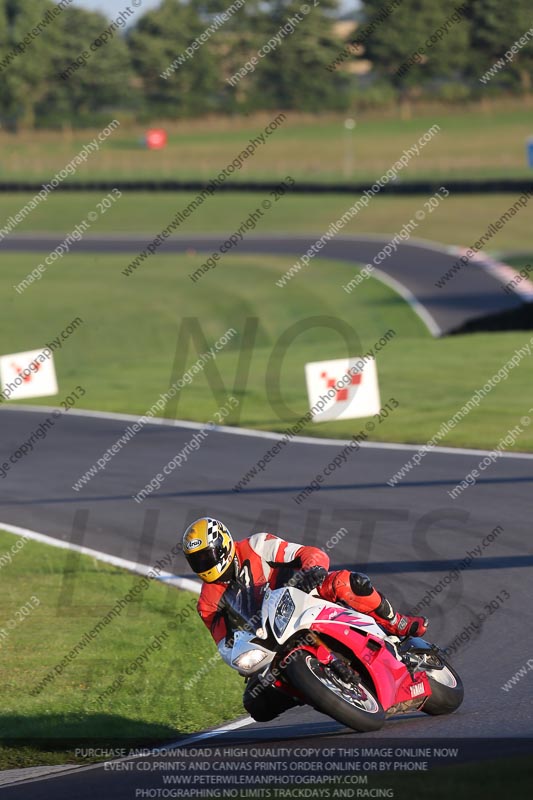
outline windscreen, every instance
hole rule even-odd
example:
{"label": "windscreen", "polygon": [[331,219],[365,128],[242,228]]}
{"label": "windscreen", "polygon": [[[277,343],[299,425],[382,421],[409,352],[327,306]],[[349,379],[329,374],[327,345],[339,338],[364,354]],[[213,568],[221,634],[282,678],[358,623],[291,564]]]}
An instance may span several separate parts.
{"label": "windscreen", "polygon": [[244,629],[255,633],[256,629],[261,626],[261,606],[265,587],[247,587],[237,584],[229,587],[224,594],[223,598],[224,606],[224,611],[229,625],[232,630]]}

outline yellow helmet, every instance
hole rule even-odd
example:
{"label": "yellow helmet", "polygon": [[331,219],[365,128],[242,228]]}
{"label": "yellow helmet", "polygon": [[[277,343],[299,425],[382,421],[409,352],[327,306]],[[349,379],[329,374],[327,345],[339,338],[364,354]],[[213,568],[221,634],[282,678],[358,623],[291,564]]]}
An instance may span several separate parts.
{"label": "yellow helmet", "polygon": [[212,583],[221,579],[228,570],[233,562],[236,550],[234,541],[229,531],[223,523],[215,519],[205,517],[197,520],[188,527],[183,537],[183,552],[192,570],[206,583]]}

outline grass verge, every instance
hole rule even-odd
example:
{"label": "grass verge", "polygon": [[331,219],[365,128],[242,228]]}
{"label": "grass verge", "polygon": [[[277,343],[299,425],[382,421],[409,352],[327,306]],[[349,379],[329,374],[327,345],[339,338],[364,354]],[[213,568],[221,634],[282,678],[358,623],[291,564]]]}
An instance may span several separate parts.
{"label": "grass verge", "polygon": [[[426,215],[415,230],[415,238],[455,245],[471,246],[486,232],[490,223],[500,218],[517,198],[510,194],[449,196],[432,212],[427,211],[427,197],[397,197],[375,196],[343,229],[341,235],[381,234],[391,237],[402,229],[420,210]],[[125,233],[146,234],[147,241],[167,226],[179,211],[185,209],[196,195],[184,193],[126,193],[101,216],[97,205],[105,193],[77,193],[53,193],[39,205],[15,229],[17,233],[44,232],[70,233],[93,211],[99,215],[85,235],[92,236],[104,233]],[[322,234],[332,222],[340,218],[357,200],[356,195],[329,195],[309,196],[287,195],[279,200],[259,219],[255,233],[277,232]],[[256,194],[222,193],[206,200],[179,228],[178,234],[219,233],[222,242],[242,224],[266,200],[273,200],[270,195]],[[489,250],[529,251],[531,247],[530,212],[526,208],[515,215],[491,238]],[[24,194],[0,194],[0,219],[16,215],[32,197]]]}
{"label": "grass verge", "polygon": [[[3,677],[3,696],[0,717],[0,770],[45,764],[86,763],[88,759],[76,754],[76,749],[91,746],[116,748],[176,740],[181,736],[236,717],[241,711],[242,680],[217,658],[209,664],[209,681],[202,677],[191,691],[184,687],[216,652],[211,637],[195,612],[196,595],[171,588],[153,580],[104,625],[87,646],[35,694],[31,693],[74,647],[142,578],[89,557],[28,540],[2,569],[2,632],[0,636],[0,655]],[[16,542],[14,536],[0,530],[0,553],[9,552]],[[124,679],[114,692],[99,700],[100,696],[122,675]],[[27,615],[21,609],[32,605]]]}
{"label": "grass verge", "polygon": [[[433,125],[440,125],[440,132],[402,172],[402,179],[437,177],[459,178],[528,176],[524,144],[531,131],[530,97],[491,106],[487,103],[467,109],[454,109],[436,105],[420,110],[411,119],[400,119],[396,112],[358,113],[354,131],[349,136],[344,125],[346,114],[304,115],[288,112],[286,120],[232,178],[238,180],[282,178],[289,173],[301,180],[346,182],[373,181],[382,174]],[[277,112],[267,112],[246,117],[225,117],[168,123],[169,143],[163,151],[148,151],[141,144],[146,128],[120,126],[77,172],[75,179],[210,178],[234,160],[241,150],[276,117]],[[72,132],[65,130],[62,134],[48,131],[33,131],[16,136],[0,131],[0,144],[4,158],[3,174],[6,179],[49,179],[66,165],[99,131],[81,130]]]}
{"label": "grass verge", "polygon": [[[281,290],[274,282],[291,266],[292,259],[255,256],[226,257],[194,285],[187,276],[202,262],[204,256],[155,256],[128,279],[121,272],[130,255],[68,255],[44,274],[43,279],[18,296],[11,287],[40,260],[38,255],[12,254],[2,272],[4,334],[2,348],[5,353],[42,348],[77,314],[85,321],[56,354],[60,396],[31,401],[45,406],[59,402],[80,384],[87,391],[77,407],[142,415],[197,359],[207,346],[183,336],[187,327],[200,326],[209,347],[232,326],[239,333],[204,372],[196,376],[163,411],[164,416],[208,422],[230,393],[237,396],[241,405],[225,420],[229,424],[279,431],[308,411],[304,374],[305,362],[363,354],[391,328],[396,333],[377,357],[382,403],[394,396],[401,406],[376,428],[372,439],[424,443],[531,337],[528,332],[481,334],[435,340],[402,299],[380,282],[368,278],[349,296],[341,287],[356,272],[350,265],[316,259]],[[528,412],[531,368],[527,359],[441,442],[448,445],[490,448]],[[320,436],[348,437],[362,429],[362,420],[343,420],[307,426],[305,433]],[[530,427],[516,440],[515,449],[533,450],[533,431]],[[350,346],[329,324],[333,321],[355,331]],[[245,329],[251,318],[257,326],[254,335],[246,340]]]}

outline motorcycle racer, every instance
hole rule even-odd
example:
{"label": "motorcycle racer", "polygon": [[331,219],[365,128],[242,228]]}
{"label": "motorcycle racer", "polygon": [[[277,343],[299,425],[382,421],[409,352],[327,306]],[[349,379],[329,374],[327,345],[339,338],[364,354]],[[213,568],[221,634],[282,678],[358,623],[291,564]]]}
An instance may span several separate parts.
{"label": "motorcycle racer", "polygon": [[[373,617],[387,633],[399,636],[423,635],[429,623],[425,617],[402,615],[395,611],[387,598],[375,589],[368,576],[362,573],[339,570],[329,572],[329,556],[319,548],[288,542],[270,533],[263,531],[236,543],[227,528],[221,521],[204,516],[192,523],[183,535],[183,552],[191,568],[204,583],[197,606],[199,614],[213,637],[223,659],[231,666],[231,648],[227,640],[231,638],[224,607],[223,597],[229,586],[239,584],[250,589],[260,589],[266,585],[273,589],[280,588],[288,583],[306,592],[316,590],[324,600],[345,605]],[[295,704],[294,699],[271,687],[259,693],[252,691],[251,680],[247,685],[243,699],[246,710],[258,721],[268,721]]]}

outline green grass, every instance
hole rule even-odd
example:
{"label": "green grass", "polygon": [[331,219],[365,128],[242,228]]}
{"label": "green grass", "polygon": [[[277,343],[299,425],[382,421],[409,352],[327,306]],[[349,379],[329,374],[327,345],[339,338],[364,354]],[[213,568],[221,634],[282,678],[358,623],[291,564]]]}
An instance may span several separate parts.
{"label": "green grass", "polygon": [[531,269],[527,270],[531,280],[531,271],[533,260],[533,253],[530,255],[521,254],[516,256],[504,257],[506,263],[514,267],[519,271],[521,269],[525,267],[529,267]]}
{"label": "green grass", "polygon": [[[374,197],[343,229],[342,234],[395,234],[421,210],[426,210],[426,218],[418,224],[414,237],[455,245],[471,246],[486,231],[490,222],[499,218],[517,199],[509,194],[487,195],[449,196],[430,214],[424,204],[426,197]],[[112,232],[120,232],[155,235],[168,225],[178,211],[186,207],[196,195],[181,193],[158,194],[124,193],[121,199],[94,222],[86,236]],[[255,233],[280,232],[321,234],[358,200],[354,195],[329,195],[315,196],[289,195],[275,202],[259,221]],[[246,194],[224,193],[206,200],[180,227],[178,233],[182,235],[214,232],[229,235],[266,199],[272,199],[266,194]],[[16,229],[17,233],[42,232],[70,232],[94,210],[104,193],[55,193],[33,210]],[[510,251],[531,250],[531,230],[530,209],[526,207],[514,216],[490,241],[487,250]],[[0,220],[15,214],[32,198],[28,194],[0,194]]]}
{"label": "green grass", "polygon": [[[180,344],[177,372],[172,378],[178,338],[184,318],[197,318],[210,345],[232,326],[240,333],[215,360],[227,393],[236,393],[241,407],[227,419],[228,423],[279,431],[308,410],[304,378],[305,362],[347,356],[347,345],[336,331],[308,322],[287,349],[279,345],[281,335],[295,324],[313,317],[334,317],[354,329],[355,341],[350,344],[350,356],[363,354],[391,327],[397,335],[377,357],[382,401],[395,396],[401,407],[374,430],[373,439],[425,443],[452,414],[509,359],[515,350],[530,339],[528,332],[471,335],[434,340],[400,296],[371,278],[349,296],[341,288],[355,272],[353,266],[316,259],[281,290],[274,283],[291,264],[292,259],[254,256],[227,257],[194,285],[187,276],[203,261],[203,256],[158,256],[149,260],[132,278],[120,274],[130,257],[114,255],[67,255],[19,297],[11,287],[38,263],[39,255],[11,254],[5,261],[0,285],[4,294],[2,351],[6,353],[40,348],[77,315],[85,320],[56,356],[60,387],[60,397],[31,401],[47,405],[62,399],[80,383],[87,391],[77,407],[143,414],[196,359],[203,346]],[[442,441],[447,445],[493,447],[530,407],[531,367],[527,359]],[[225,390],[213,394],[213,373],[207,369],[179,393],[177,402],[168,406],[163,415],[208,422],[226,397]],[[320,436],[347,437],[360,430],[365,420],[345,420],[308,426],[304,432]],[[242,351],[246,319],[258,317],[257,338]],[[516,443],[516,449],[533,451],[533,430],[528,428]],[[249,358],[247,379],[234,386],[240,357]],[[275,372],[279,367],[281,402],[289,407],[288,411],[277,402]]]}
{"label": "green grass", "polygon": [[[98,621],[143,578],[85,556],[30,541],[2,569],[1,627],[7,632],[0,644],[3,688],[0,718],[0,770],[33,765],[69,763],[88,759],[75,757],[75,748],[92,746],[117,748],[178,739],[181,734],[206,728],[244,713],[241,704],[242,680],[218,659],[209,666],[209,679],[201,679],[194,690],[187,691],[183,685],[217,652],[210,636],[195,610],[196,596],[153,581],[128,604],[56,678],[34,697],[30,692]],[[125,668],[147,648],[157,635],[159,643],[133,674],[125,674]],[[41,603],[10,630],[7,624],[34,595]],[[100,703],[98,697],[122,674],[126,677],[116,692]],[[0,531],[0,553],[6,553],[16,541],[13,535]]]}
{"label": "green grass", "polygon": [[[388,169],[403,151],[411,146],[434,124],[441,125],[441,132],[402,173],[403,180],[430,177],[453,178],[526,176],[525,142],[531,131],[530,98],[508,103],[474,105],[470,109],[452,110],[437,105],[420,110],[410,119],[400,119],[395,111],[356,114],[357,125],[349,139],[344,126],[345,115],[291,115],[233,178],[238,179],[283,178],[288,173],[301,180],[336,181],[372,181]],[[161,151],[147,151],[139,144],[145,129],[122,126],[117,129],[77,173],[76,179],[99,178],[210,178],[233,160],[250,139],[258,135],[277,114],[273,112],[251,116],[214,118],[165,124],[170,133],[168,147]],[[73,132],[31,132],[15,135],[0,131],[0,146],[3,154],[2,175],[4,179],[49,179],[66,165],[99,130]]]}

